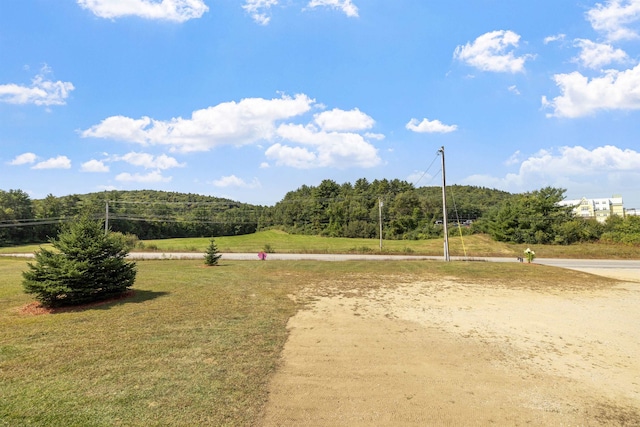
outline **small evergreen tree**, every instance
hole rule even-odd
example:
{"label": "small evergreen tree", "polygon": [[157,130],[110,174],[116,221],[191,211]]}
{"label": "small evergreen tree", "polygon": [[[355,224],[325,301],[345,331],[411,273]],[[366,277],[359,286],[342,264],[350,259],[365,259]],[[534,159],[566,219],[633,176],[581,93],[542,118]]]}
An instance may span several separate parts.
{"label": "small evergreen tree", "polygon": [[102,221],[96,221],[84,216],[66,226],[56,239],[50,240],[56,251],[42,248],[35,253],[35,263],[28,263],[29,269],[23,273],[23,286],[26,293],[35,294],[37,299],[44,305],[49,307],[74,305],[103,300],[120,295],[129,289],[134,284],[136,273],[136,266],[134,262],[129,262],[124,259],[130,250],[122,233],[105,233]]}
{"label": "small evergreen tree", "polygon": [[218,262],[222,255],[219,252],[216,245],[215,240],[211,237],[210,243],[205,253],[205,264],[209,266],[214,266],[218,264]]}

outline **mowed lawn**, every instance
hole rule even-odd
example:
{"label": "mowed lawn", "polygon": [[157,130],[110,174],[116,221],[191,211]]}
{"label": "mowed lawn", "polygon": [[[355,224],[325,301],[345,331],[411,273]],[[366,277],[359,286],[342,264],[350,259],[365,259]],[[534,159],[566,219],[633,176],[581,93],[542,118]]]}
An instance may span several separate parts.
{"label": "mowed lawn", "polygon": [[[295,235],[276,230],[270,230],[242,236],[223,236],[214,238],[220,252],[259,252],[267,247],[275,253],[309,253],[328,254],[367,253],[374,254],[378,253],[402,255],[433,255],[438,256],[443,254],[443,239],[415,240],[383,240],[380,251],[380,239],[351,239],[335,237],[324,237]],[[640,259],[640,247],[620,244],[586,243],[566,246],[558,245],[532,245],[497,242],[485,233],[467,236],[454,235],[449,238],[449,251],[452,256],[473,258],[484,257],[521,257],[526,248],[531,247],[538,257],[547,258],[614,259]],[[143,241],[143,247],[156,250],[182,252],[204,252],[209,244],[210,238],[193,238],[191,239],[169,239]]]}
{"label": "mowed lawn", "polygon": [[[275,253],[327,253],[332,254],[343,253],[376,253],[438,256],[443,254],[443,239],[415,240],[383,240],[381,251],[379,239],[357,239],[294,235],[279,230],[270,230],[241,236],[225,236],[215,237],[216,245],[221,252],[258,252],[267,248]],[[566,246],[558,245],[539,245],[513,244],[493,241],[490,236],[481,234],[465,236],[454,235],[448,239],[451,256],[470,257],[521,257],[525,249],[529,247],[535,251],[538,257],[551,258],[611,259],[640,259],[640,247],[620,244],[586,243]],[[168,239],[143,241],[143,250],[204,252],[209,244],[211,238],[188,238],[186,239]]]}
{"label": "mowed lawn", "polygon": [[[334,238],[314,236],[294,235],[278,230],[269,230],[246,235],[214,237],[219,252],[238,253],[256,253],[263,250],[276,253],[357,254],[378,254],[429,255],[438,256],[443,254],[443,239],[415,240],[383,240],[381,251],[379,239],[366,239]],[[513,244],[493,241],[490,236],[481,234],[465,236],[455,235],[449,238],[450,255],[470,258],[479,257],[520,257],[528,246],[535,251],[538,257],[549,258],[615,259],[640,259],[640,246],[635,246],[619,244],[587,243],[566,246],[556,245],[539,245]],[[210,236],[197,238],[182,238],[141,241],[133,251],[195,252],[205,252],[210,243]],[[49,244],[38,245],[34,244],[0,248],[0,254],[13,253],[32,253],[41,247],[50,247]]]}
{"label": "mowed lawn", "polygon": [[205,267],[202,261],[172,260],[138,262],[138,275],[133,296],[96,306],[51,314],[30,314],[23,311],[34,299],[22,291],[21,274],[26,268],[26,260],[0,258],[0,426],[168,426],[225,425],[242,426],[259,424],[267,398],[268,382],[278,365],[281,352],[287,338],[286,322],[309,300],[301,299],[301,289],[308,298],[330,292],[351,292],[373,287],[392,287],[406,281],[454,278],[463,286],[465,282],[486,283],[508,282],[511,286],[544,287],[563,282],[571,286],[597,286],[608,281],[581,273],[537,265],[510,263],[416,261],[340,262],[300,261],[296,262],[224,261],[218,267]]}

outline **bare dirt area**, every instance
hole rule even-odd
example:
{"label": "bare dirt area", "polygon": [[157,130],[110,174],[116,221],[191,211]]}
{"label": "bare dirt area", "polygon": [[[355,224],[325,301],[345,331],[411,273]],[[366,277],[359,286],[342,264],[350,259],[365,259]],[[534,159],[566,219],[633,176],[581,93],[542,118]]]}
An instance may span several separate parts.
{"label": "bare dirt area", "polygon": [[623,281],[612,287],[593,289],[532,289],[510,287],[508,283],[481,285],[442,280],[431,282],[413,282],[391,287],[349,292],[339,292],[318,298],[289,321],[290,336],[284,350],[282,363],[270,384],[270,396],[263,421],[264,426],[317,426],[532,425],[583,426],[618,425],[639,426],[640,419],[640,282]]}

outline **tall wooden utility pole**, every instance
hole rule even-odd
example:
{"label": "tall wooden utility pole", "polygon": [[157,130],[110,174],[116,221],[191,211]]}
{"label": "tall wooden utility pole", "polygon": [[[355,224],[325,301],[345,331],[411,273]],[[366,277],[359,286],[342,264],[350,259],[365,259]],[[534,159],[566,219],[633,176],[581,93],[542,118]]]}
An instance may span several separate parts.
{"label": "tall wooden utility pole", "polygon": [[108,234],[109,220],[109,202],[107,199],[106,203],[105,218],[105,235]]}
{"label": "tall wooden utility pole", "polygon": [[450,259],[449,253],[448,232],[447,212],[446,203],[446,185],[445,162],[445,158],[444,147],[443,145],[439,151],[442,157],[442,187],[443,209],[443,221],[444,243],[444,261],[448,262]]}
{"label": "tall wooden utility pole", "polygon": [[382,225],[382,212],[383,202],[381,198],[379,198],[379,223],[380,243],[380,251],[382,251],[383,239],[382,231],[383,233]]}

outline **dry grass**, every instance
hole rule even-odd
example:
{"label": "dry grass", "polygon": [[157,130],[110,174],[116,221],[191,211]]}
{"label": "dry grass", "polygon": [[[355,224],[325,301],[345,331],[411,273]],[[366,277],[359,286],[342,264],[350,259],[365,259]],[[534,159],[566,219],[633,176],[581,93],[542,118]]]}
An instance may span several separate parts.
{"label": "dry grass", "polygon": [[[268,245],[278,253],[380,253],[380,242],[376,239],[325,238],[314,236],[291,235],[281,231],[272,230],[243,236],[215,237],[216,243],[221,252],[258,252]],[[640,259],[640,247],[614,244],[599,244],[563,245],[536,245],[532,247],[539,257],[552,258],[622,259]],[[494,241],[487,235],[472,235],[463,237],[455,236],[449,239],[450,252],[451,256],[484,257],[520,257],[528,245],[509,244]],[[383,240],[382,253],[391,254],[439,255],[443,254],[443,239],[437,239],[412,241],[406,240]],[[189,239],[176,239],[154,240],[144,242],[147,249],[152,248],[163,251],[191,251],[204,252],[209,243],[209,238],[191,238]]]}
{"label": "dry grass", "polygon": [[31,303],[33,299],[22,292],[20,273],[27,268],[24,260],[0,259],[0,395],[0,425],[131,426],[255,425],[260,420],[267,397],[267,384],[276,367],[287,336],[286,322],[306,302],[291,296],[304,294],[310,298],[328,292],[360,292],[372,287],[394,286],[404,281],[450,279],[529,287],[542,291],[559,283],[578,289],[582,286],[609,286],[613,281],[552,268],[525,264],[453,263],[407,261],[381,262],[222,262],[220,266],[206,268],[201,261],[140,261],[138,277],[132,297],[83,309],[43,315],[22,314],[21,308]]}
{"label": "dry grass", "polygon": [[[240,253],[245,252],[256,253],[264,249],[267,244],[277,253],[331,253],[335,254],[358,253],[411,254],[418,255],[443,255],[443,239],[437,239],[413,241],[405,240],[384,240],[381,252],[379,239],[328,238],[313,236],[291,235],[276,229],[252,234],[239,236],[223,236],[214,238],[220,252]],[[566,246],[552,245],[536,245],[532,247],[539,257],[549,258],[598,259],[640,259],[640,247],[618,244],[593,243]],[[520,257],[529,245],[519,244],[510,244],[493,241],[488,235],[472,235],[462,237],[453,235],[449,240],[451,256],[484,257]],[[205,252],[210,242],[210,237],[197,238],[169,239],[143,241],[144,248],[139,250],[152,250],[180,252]],[[40,245],[25,245],[14,247],[0,247],[0,253],[33,253]],[[47,243],[42,247],[51,247]]]}

